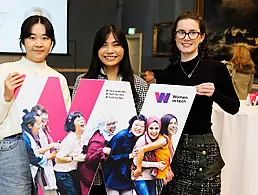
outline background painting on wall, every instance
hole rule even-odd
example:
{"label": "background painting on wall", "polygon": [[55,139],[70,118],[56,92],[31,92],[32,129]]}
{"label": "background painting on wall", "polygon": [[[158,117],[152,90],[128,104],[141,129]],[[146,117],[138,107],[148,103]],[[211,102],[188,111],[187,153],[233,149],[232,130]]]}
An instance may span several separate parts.
{"label": "background painting on wall", "polygon": [[[208,32],[208,38],[211,46],[213,58],[221,61],[224,60],[231,60],[233,53],[233,45],[241,43],[246,44],[250,49],[252,58],[256,66],[256,70],[258,70],[258,27],[256,19],[258,18],[258,1],[254,0],[196,0],[196,9],[203,17],[207,24]],[[256,78],[258,75],[256,72]]]}
{"label": "background painting on wall", "polygon": [[171,22],[169,22],[165,23],[153,24],[153,56],[169,56],[169,51],[171,35],[173,23]]}

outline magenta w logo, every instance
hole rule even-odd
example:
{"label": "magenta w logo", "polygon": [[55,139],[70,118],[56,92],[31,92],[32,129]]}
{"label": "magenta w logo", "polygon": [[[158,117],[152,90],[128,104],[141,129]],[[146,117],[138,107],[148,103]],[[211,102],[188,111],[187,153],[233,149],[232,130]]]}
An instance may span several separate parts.
{"label": "magenta w logo", "polygon": [[156,92],[155,91],[156,99],[157,103],[168,103],[168,101],[170,97],[171,93],[166,93],[160,92],[162,93]]}

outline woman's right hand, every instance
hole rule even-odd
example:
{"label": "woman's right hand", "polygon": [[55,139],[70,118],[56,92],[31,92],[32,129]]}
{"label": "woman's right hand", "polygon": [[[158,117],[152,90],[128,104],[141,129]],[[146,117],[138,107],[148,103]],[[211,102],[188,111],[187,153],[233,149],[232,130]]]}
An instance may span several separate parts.
{"label": "woman's right hand", "polygon": [[157,163],[157,168],[161,170],[163,170],[167,167],[164,161],[160,161],[158,162]]}
{"label": "woman's right hand", "polygon": [[110,155],[111,149],[112,148],[106,147],[103,148],[103,153],[107,155]]}
{"label": "woman's right hand", "polygon": [[6,79],[5,78],[4,85],[5,88],[4,93],[4,97],[6,102],[10,102],[12,99],[13,98],[15,89],[21,86],[24,80],[23,75],[18,73],[19,72],[13,72],[15,73],[10,73]]}
{"label": "woman's right hand", "polygon": [[[172,180],[174,176],[174,174],[171,169],[170,165],[169,168],[167,172],[166,173],[166,179],[165,177],[166,183]],[[165,183],[164,181],[164,185],[167,185]]]}

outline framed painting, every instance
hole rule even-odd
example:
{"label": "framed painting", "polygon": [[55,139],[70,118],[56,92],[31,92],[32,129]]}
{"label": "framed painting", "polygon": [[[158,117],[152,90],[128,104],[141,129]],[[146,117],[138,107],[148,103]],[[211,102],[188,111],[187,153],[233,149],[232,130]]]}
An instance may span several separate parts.
{"label": "framed painting", "polygon": [[227,61],[232,58],[234,45],[239,44],[245,44],[250,50],[251,55],[253,60],[256,65],[256,70],[258,70],[258,27],[257,22],[254,18],[258,18],[258,1],[250,0],[196,0],[195,3],[196,7],[196,11],[202,16],[207,24],[208,34],[208,39],[211,46],[212,56],[213,58],[221,61],[225,60]]}
{"label": "framed painting", "polygon": [[173,22],[169,22],[165,23],[153,24],[153,56],[169,56],[169,51],[171,35],[172,30]]}

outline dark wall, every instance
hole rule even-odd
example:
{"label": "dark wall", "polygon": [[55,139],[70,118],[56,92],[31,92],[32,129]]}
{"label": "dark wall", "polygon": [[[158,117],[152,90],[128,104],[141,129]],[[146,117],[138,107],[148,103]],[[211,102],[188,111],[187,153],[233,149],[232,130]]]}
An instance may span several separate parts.
{"label": "dark wall", "polygon": [[172,21],[174,21],[177,16],[183,11],[188,10],[195,10],[195,0],[134,0],[126,1],[126,0],[122,3],[124,4],[123,9],[123,18],[122,29],[126,32],[128,27],[135,26],[137,32],[143,32],[142,61],[142,71],[146,69],[159,68],[163,68],[167,66],[169,62],[167,57],[152,57],[153,33],[153,23],[162,23]]}
{"label": "dark wall", "polygon": [[108,23],[114,23],[125,32],[127,32],[127,28],[135,25],[137,32],[143,32],[142,70],[149,68],[164,68],[168,63],[168,59],[164,57],[152,57],[152,52],[153,24],[173,21],[175,18],[181,11],[189,9],[194,9],[194,4],[195,0],[110,0],[106,1],[102,0],[69,0],[69,30],[68,34],[69,44],[69,55],[50,55],[47,59],[49,66],[50,66],[60,71],[60,69],[71,69],[61,71],[67,78],[69,85],[73,85],[76,77],[78,74],[82,73],[82,69],[88,69],[91,57],[92,47],[94,36],[97,30],[102,26]]}
{"label": "dark wall", "polygon": [[169,61],[164,57],[152,57],[153,23],[159,23],[173,21],[179,13],[185,10],[194,10],[194,6],[195,0],[137,0],[107,0],[109,1],[97,0],[92,1],[86,0],[69,0],[69,56],[51,56],[47,59],[50,65],[55,68],[88,68],[91,56],[92,45],[95,33],[103,25],[109,23],[116,23],[120,26],[122,22],[122,30],[126,33],[128,27],[135,25],[137,32],[143,32],[143,51],[142,55],[143,59],[142,64],[142,70],[149,68],[165,67]]}
{"label": "dark wall", "polygon": [[[108,23],[116,23],[117,17],[117,0],[110,0],[106,1],[100,0],[92,0],[94,1],[86,0],[69,0],[69,34],[68,32],[69,40],[69,56],[61,56],[53,55],[48,57],[48,63],[51,67],[56,68],[70,68],[74,69],[83,68],[88,68],[90,63],[92,47],[94,37],[97,30],[102,26]],[[73,85],[74,79],[79,72],[72,73],[64,72],[63,73],[67,78],[68,76],[69,85]]]}

